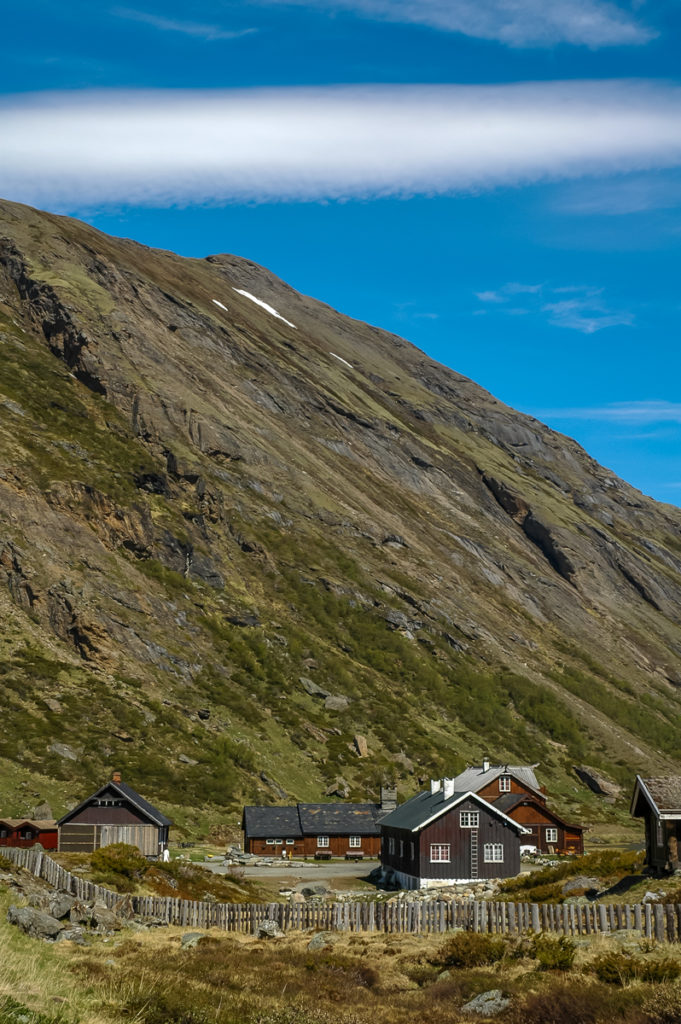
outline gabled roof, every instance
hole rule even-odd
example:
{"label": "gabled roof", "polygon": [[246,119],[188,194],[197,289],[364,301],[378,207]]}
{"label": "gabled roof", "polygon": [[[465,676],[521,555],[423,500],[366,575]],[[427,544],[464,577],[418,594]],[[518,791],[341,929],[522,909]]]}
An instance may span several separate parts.
{"label": "gabled roof", "polygon": [[434,820],[449,812],[467,799],[473,800],[489,813],[509,824],[520,834],[526,834],[528,830],[512,819],[494,804],[489,803],[472,791],[464,792],[454,792],[452,796],[445,799],[443,790],[441,789],[434,793],[428,791],[418,794],[381,819],[381,826],[404,829],[414,832],[419,831]]}
{"label": "gabled roof", "polygon": [[56,824],[61,825],[87,806],[93,801],[99,798],[108,790],[112,790],[135,806],[146,817],[153,823],[159,826],[169,826],[173,822],[125,783],[109,781],[97,791],[83,801],[76,807],[67,812]]}
{"label": "gabled roof", "polygon": [[584,832],[583,826],[573,825],[566,822],[551,808],[541,801],[528,794],[516,794],[510,793],[503,795],[494,801],[494,807],[498,808],[510,816],[517,805],[533,805],[540,809],[543,814],[562,826],[572,831]]}
{"label": "gabled roof", "polygon": [[328,804],[298,804],[301,826],[304,834],[340,834],[379,835],[380,829],[377,820],[383,813],[379,805],[375,804],[330,803]]}
{"label": "gabled roof", "polygon": [[245,806],[243,813],[242,828],[247,836],[251,838],[301,838],[302,834],[297,806],[280,807],[272,806]]}
{"label": "gabled roof", "polygon": [[514,777],[517,781],[533,790],[542,796],[541,791],[534,770],[537,765],[527,766],[498,765],[494,766],[489,765],[486,769],[482,766],[473,766],[466,769],[453,779],[454,788],[458,791],[469,791],[476,792],[493,782],[501,775],[509,775]]}
{"label": "gabled roof", "polygon": [[631,816],[641,817],[643,813],[641,806],[642,801],[646,802],[661,820],[672,820],[681,819],[681,776],[669,776],[646,778],[637,775],[631,802]]}

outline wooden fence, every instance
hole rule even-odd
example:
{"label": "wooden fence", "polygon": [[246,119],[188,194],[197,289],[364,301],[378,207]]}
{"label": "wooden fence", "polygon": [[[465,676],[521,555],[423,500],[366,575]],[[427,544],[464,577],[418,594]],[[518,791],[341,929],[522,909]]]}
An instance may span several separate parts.
{"label": "wooden fence", "polygon": [[467,900],[375,900],[335,903],[313,901],[305,903],[231,904],[149,896],[123,896],[70,873],[41,850],[2,847],[0,854],[49,884],[84,901],[100,901],[113,909],[122,900],[129,900],[135,915],[169,924],[195,928],[218,928],[226,931],[255,933],[264,921],[275,921],[283,931],[307,929],[359,932],[417,933],[442,933],[456,928],[477,932],[512,935],[541,932],[569,936],[602,934],[623,930],[634,931],[642,937],[671,942],[681,942],[681,905],[641,904],[629,905],[593,903],[556,905]]}

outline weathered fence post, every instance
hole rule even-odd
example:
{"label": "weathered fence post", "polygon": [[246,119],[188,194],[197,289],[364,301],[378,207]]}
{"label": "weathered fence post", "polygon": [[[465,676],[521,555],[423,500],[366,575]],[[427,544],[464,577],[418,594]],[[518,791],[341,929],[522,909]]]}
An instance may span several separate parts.
{"label": "weathered fence post", "polygon": [[540,910],[538,904],[530,904],[531,918],[531,929],[534,933],[538,933],[541,931],[540,920]]}

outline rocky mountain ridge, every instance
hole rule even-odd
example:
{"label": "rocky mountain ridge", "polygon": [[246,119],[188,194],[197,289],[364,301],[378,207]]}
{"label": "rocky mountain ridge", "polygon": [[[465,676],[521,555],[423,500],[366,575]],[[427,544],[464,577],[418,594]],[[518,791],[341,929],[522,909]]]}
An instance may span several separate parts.
{"label": "rocky mountain ridge", "polygon": [[390,775],[407,791],[430,772],[448,773],[488,752],[499,758],[541,760],[566,809],[589,809],[591,797],[571,769],[586,761],[625,785],[633,769],[673,769],[681,704],[681,510],[654,502],[596,463],[575,442],[504,406],[474,383],[429,359],[407,342],[299,294],[264,269],[232,255],[187,259],[101,234],[85,224],[5,202],[0,205],[0,603],[7,626],[0,647],[4,717],[11,726],[1,748],[9,798],[20,783],[61,805],[116,765],[144,792],[164,797],[188,821],[217,817],[244,799],[315,798],[335,790],[365,797]]}

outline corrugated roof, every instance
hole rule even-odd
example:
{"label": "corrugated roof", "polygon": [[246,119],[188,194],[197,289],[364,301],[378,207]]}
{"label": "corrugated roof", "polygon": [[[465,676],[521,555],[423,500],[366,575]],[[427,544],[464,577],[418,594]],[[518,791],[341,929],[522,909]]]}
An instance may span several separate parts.
{"label": "corrugated roof", "polygon": [[522,766],[500,765],[490,767],[485,771],[482,766],[475,766],[467,768],[452,780],[456,791],[468,791],[477,792],[487,785],[493,782],[501,775],[511,775],[519,781],[536,791],[541,792],[532,766]]}
{"label": "corrugated roof", "polygon": [[378,835],[380,830],[377,820],[382,813],[379,805],[375,804],[332,803],[326,804],[301,804],[298,807],[303,834],[341,834]]}
{"label": "corrugated roof", "polygon": [[441,789],[434,793],[428,791],[418,794],[381,819],[381,826],[417,831],[431,821],[452,809],[467,798],[471,798],[490,813],[505,820],[521,832],[526,832],[525,828],[512,820],[495,804],[489,803],[471,791],[465,792],[455,792],[445,800],[444,790]]}
{"label": "corrugated roof", "polygon": [[303,836],[297,806],[278,807],[274,806],[245,806],[243,814],[243,827],[246,835],[252,838],[299,838]]}

